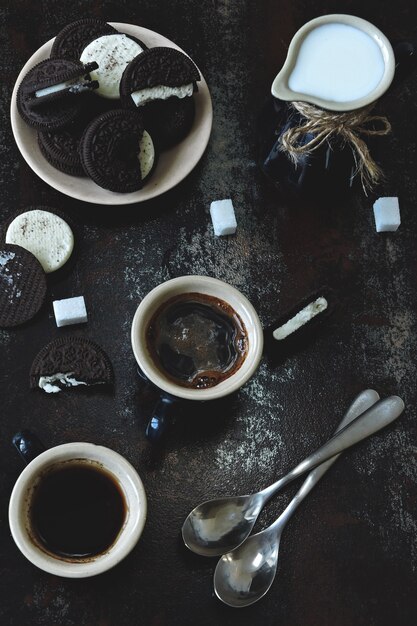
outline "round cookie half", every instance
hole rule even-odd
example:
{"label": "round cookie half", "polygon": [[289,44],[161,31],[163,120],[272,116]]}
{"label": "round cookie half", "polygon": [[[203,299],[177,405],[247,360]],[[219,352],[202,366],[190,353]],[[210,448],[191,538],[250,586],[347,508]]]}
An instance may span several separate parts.
{"label": "round cookie half", "polygon": [[50,58],[64,58],[68,59],[79,60],[81,54],[88,42],[95,38],[108,34],[117,33],[118,31],[107,23],[101,20],[92,18],[86,18],[70,23],[61,30],[55,38],[52,46]]}
{"label": "round cookie half", "polygon": [[196,87],[196,83],[201,78],[198,69],[190,58],[178,50],[167,47],[154,47],[146,51],[131,61],[124,72],[120,86],[120,93],[123,106],[130,107],[129,100],[139,107],[156,100],[165,100],[172,97],[184,98],[191,97]]}
{"label": "round cookie half", "polygon": [[151,136],[144,129],[143,117],[139,112],[116,109],[98,117],[86,128],[80,146],[81,161],[86,172],[97,185],[114,192],[125,193],[137,191],[151,175],[156,164],[157,157]]}
{"label": "round cookie half", "polygon": [[2,244],[0,251],[0,327],[8,328],[20,325],[33,318],[43,305],[47,289],[45,274],[40,264],[34,256],[22,247],[14,245]]}
{"label": "round cookie half", "polygon": [[17,215],[9,224],[6,231],[5,239],[6,243],[18,245],[32,253],[37,259],[46,273],[50,273],[59,269],[70,259],[74,246],[74,237],[71,227],[64,219],[52,212],[43,208],[34,208]]}
{"label": "round cookie half", "polygon": [[121,78],[126,67],[133,59],[142,53],[147,48],[140,40],[122,33],[116,33],[99,37],[90,42],[83,50],[80,56],[81,62],[85,63],[96,62],[99,68],[91,72],[91,77],[93,81],[98,81],[99,86],[95,93],[100,96],[111,99],[119,99],[119,87]]}
{"label": "round cookie half", "polygon": [[46,393],[53,393],[58,392],[62,389],[76,386],[97,385],[112,385],[114,381],[113,367],[107,354],[97,343],[84,337],[66,336],[54,340],[42,348],[33,361],[30,373],[30,388],[42,388]]}

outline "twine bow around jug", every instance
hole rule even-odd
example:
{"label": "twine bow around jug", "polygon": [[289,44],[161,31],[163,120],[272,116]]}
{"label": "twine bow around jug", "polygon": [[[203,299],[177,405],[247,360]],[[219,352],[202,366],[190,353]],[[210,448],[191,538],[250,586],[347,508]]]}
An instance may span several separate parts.
{"label": "twine bow around jug", "polygon": [[[293,101],[290,105],[294,111],[298,112],[305,121],[300,125],[289,128],[282,135],[280,139],[280,150],[285,153],[296,166],[301,156],[310,154],[326,142],[330,144],[330,140],[336,138],[351,147],[356,166],[355,175],[359,175],[364,192],[370,191],[383,177],[383,172],[373,158],[363,136],[382,136],[391,133],[391,124],[385,116],[371,114],[374,104],[369,105],[352,111],[344,112],[337,112],[325,110],[311,104]],[[304,141],[307,135],[313,135],[310,140]]]}

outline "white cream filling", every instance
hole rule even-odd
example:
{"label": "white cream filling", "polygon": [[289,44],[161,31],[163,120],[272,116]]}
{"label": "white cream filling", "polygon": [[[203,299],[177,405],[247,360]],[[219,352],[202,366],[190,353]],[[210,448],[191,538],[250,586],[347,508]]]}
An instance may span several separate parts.
{"label": "white cream filling", "polygon": [[176,87],[172,87],[160,85],[154,87],[146,88],[134,92],[130,95],[136,106],[142,106],[153,100],[165,100],[173,96],[180,98],[188,97],[193,95],[194,86],[192,82],[188,84]]}
{"label": "white cream filling", "polygon": [[92,62],[96,62],[99,67],[89,73],[92,81],[97,80],[100,86],[94,92],[103,97],[111,99],[119,99],[119,86],[122,75],[128,63],[139,54],[143,51],[142,47],[132,39],[123,34],[116,34],[112,35],[105,35],[94,40],[84,48],[79,61],[85,64]]}
{"label": "white cream filling", "polygon": [[[64,90],[79,82],[84,79],[76,79],[69,81],[67,81],[44,88],[39,90],[35,92],[35,97],[39,98],[45,96]],[[88,82],[85,79],[84,82]]]}
{"label": "white cream filling", "polygon": [[144,131],[143,135],[140,141],[140,149],[139,158],[141,173],[141,177],[143,181],[151,170],[153,166],[155,158],[155,154],[154,145],[152,140],[148,132]]}
{"label": "white cream filling", "polygon": [[74,243],[74,237],[70,227],[62,218],[50,212],[36,209],[18,215],[10,224],[7,230],[5,239],[6,243],[19,245],[33,254],[41,264],[46,273],[52,272],[63,266],[72,254]]}
{"label": "white cream filling", "polygon": [[317,315],[327,309],[328,305],[327,301],[324,297],[320,297],[305,307],[298,313],[284,324],[273,332],[274,339],[279,340],[283,340]]}
{"label": "white cream filling", "polygon": [[57,373],[50,376],[41,376],[39,379],[38,386],[46,392],[49,393],[56,393],[61,391],[61,387],[52,383],[58,382],[62,385],[66,387],[76,386],[83,385],[87,385],[87,382],[79,381],[73,378],[74,373],[72,372],[68,373]]}

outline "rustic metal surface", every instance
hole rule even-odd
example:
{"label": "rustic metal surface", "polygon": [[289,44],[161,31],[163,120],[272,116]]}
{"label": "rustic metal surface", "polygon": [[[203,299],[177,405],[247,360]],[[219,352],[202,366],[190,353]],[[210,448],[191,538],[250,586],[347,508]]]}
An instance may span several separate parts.
{"label": "rustic metal surface", "polygon": [[[3,221],[20,207],[39,203],[68,211],[79,227],[77,260],[70,273],[51,285],[47,305],[34,321],[20,329],[0,332],[0,391],[1,395],[0,456],[0,621],[3,626],[129,626],[248,625],[357,626],[409,625],[417,623],[417,585],[416,327],[417,190],[416,185],[417,75],[385,100],[384,109],[395,131],[384,143],[383,163],[388,179],[380,194],[400,196],[403,223],[396,234],[375,234],[371,198],[354,197],[327,207],[300,202],[289,208],[256,167],[256,119],[294,31],[310,18],[336,10],[370,19],[393,40],[415,37],[417,10],[409,0],[387,2],[274,0],[194,2],[190,0],[71,2],[0,1],[1,124],[0,129],[0,212]],[[208,150],[195,171],[175,190],[148,204],[116,209],[86,205],[63,196],[40,181],[20,158],[9,127],[9,103],[14,80],[27,58],[66,23],[88,15],[143,25],[170,37],[190,54],[205,74],[214,103],[214,127]],[[237,395],[216,405],[189,405],[160,449],[151,448],[144,438],[144,424],[155,400],[155,392],[143,387],[136,374],[129,338],[130,323],[139,301],[150,289],[168,278],[190,273],[208,274],[232,283],[250,298],[265,325],[323,283],[340,289],[342,306],[317,339],[276,367],[264,360],[257,374]],[[25,560],[11,539],[7,518],[8,499],[22,466],[10,442],[14,432],[30,426],[48,446],[80,440],[104,444],[123,454],[140,471],[149,499],[149,516],[142,539],[128,558],[114,570],[92,580],[65,580],[45,574]],[[384,395],[396,392],[404,398],[408,410],[398,423],[345,455],[300,509],[283,536],[277,580],[267,597],[257,605],[237,612],[222,605],[213,597],[212,576],[215,562],[194,556],[181,545],[179,530],[188,511],[203,499],[222,494],[248,492],[266,485],[329,436],[356,392],[370,385]],[[29,391],[28,374],[33,357],[43,345],[59,335],[75,332],[100,342],[113,360],[117,382],[114,394],[63,393],[52,397]],[[76,330],[55,328],[51,299],[84,294],[89,312],[89,325]],[[211,200],[232,196],[237,211],[238,229],[236,237],[214,238],[208,212]],[[275,518],[297,486],[275,499],[261,517],[259,528]]]}

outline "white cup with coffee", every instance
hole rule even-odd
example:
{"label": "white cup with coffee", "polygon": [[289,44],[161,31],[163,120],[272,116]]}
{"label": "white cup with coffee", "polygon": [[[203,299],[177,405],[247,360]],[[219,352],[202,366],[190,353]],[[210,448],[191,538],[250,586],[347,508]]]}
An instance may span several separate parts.
{"label": "white cup with coffee", "polygon": [[146,518],[147,506],[145,491],[141,480],[133,466],[122,456],[109,448],[84,442],[65,444],[46,450],[31,460],[19,477],[12,492],[9,507],[9,524],[14,541],[27,559],[44,571],[59,576],[73,578],[90,577],[102,573],[118,564],[135,546],[143,530]]}
{"label": "white cup with coffee", "polygon": [[219,399],[236,391],[249,380],[256,370],[262,355],[263,343],[263,331],[258,315],[249,301],[240,291],[228,284],[212,277],[190,275],[173,279],[159,285],[146,295],[138,307],[133,320],[131,332],[132,349],[139,368],[148,380],[170,397],[198,401]]}

